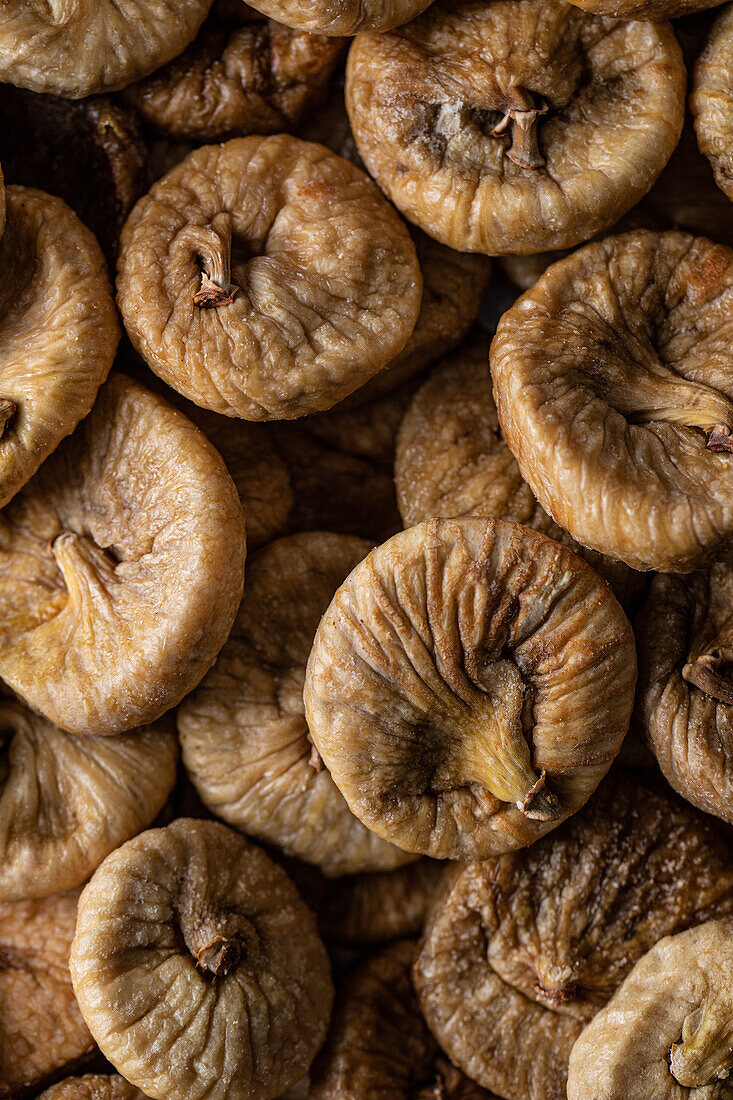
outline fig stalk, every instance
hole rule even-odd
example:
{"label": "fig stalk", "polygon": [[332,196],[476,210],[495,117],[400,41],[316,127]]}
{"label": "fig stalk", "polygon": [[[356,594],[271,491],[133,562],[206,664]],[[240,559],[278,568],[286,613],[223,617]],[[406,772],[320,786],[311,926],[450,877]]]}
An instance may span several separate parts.
{"label": "fig stalk", "polygon": [[208,226],[188,225],[178,234],[173,247],[195,256],[200,268],[200,285],[193,297],[194,304],[201,309],[216,309],[232,304],[239,290],[231,281],[231,219],[228,214],[222,213],[215,216]]}
{"label": "fig stalk", "polygon": [[528,168],[539,168],[545,166],[545,159],[539,150],[538,125],[538,118],[547,113],[549,108],[545,101],[540,99],[540,107],[535,106],[532,94],[521,89],[513,89],[516,104],[508,106],[502,118],[492,132],[492,136],[500,136],[509,129],[511,142],[506,154],[509,160],[521,167]]}
{"label": "fig stalk", "polygon": [[733,704],[733,683],[723,675],[719,668],[724,664],[723,659],[707,652],[698,657],[695,661],[687,663],[682,670],[682,678],[714,699],[725,704]]}
{"label": "fig stalk", "polygon": [[701,1020],[699,1011],[687,1018],[683,1024],[681,1042],[672,1046],[670,1053],[670,1070],[677,1082],[684,1087],[694,1089],[713,1085],[718,1081],[727,1079],[733,1066],[733,1024],[727,1004],[717,1004],[715,996],[709,996],[704,1005]]}

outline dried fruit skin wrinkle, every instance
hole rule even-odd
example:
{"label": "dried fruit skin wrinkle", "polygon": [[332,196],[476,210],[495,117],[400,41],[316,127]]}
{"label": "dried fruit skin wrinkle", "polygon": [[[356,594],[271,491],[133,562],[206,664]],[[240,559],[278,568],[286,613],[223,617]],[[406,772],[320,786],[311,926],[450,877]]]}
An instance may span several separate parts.
{"label": "dried fruit skin wrinkle", "polygon": [[[524,851],[464,867],[433,912],[412,974],[426,1021],[448,1056],[465,1073],[508,1100],[566,1100],[567,1067],[571,1050],[586,1023],[603,1007],[638,959],[662,937],[715,917],[733,915],[733,864],[726,839],[712,822],[669,794],[659,793],[635,780],[632,774],[618,769],[607,779],[585,808],[559,829]],[[644,1100],[661,1095],[650,1088]]]}
{"label": "dried fruit skin wrinkle", "polygon": [[102,1052],[123,1075],[155,1100],[270,1100],[301,1079],[325,1037],[333,997],[328,959],[315,927],[315,921],[285,873],[245,838],[218,823],[179,819],[164,829],[148,830],[107,857],[82,894],[70,964],[74,988],[81,1010]]}
{"label": "dried fruit skin wrinkle", "polygon": [[262,13],[289,26],[306,32],[330,35],[353,35],[366,30],[385,31],[405,23],[422,13],[433,0],[256,0],[251,6]]}
{"label": "dried fruit skin wrinkle", "polygon": [[523,475],[544,509],[580,543],[636,568],[688,573],[720,551],[733,532],[733,459],[730,453],[733,424],[733,376],[730,369],[730,324],[733,319],[733,250],[680,232],[653,233],[641,230],[591,244],[552,266],[502,318],[491,348],[491,369],[500,424]]}
{"label": "dried fruit skin wrinkle", "polygon": [[459,0],[438,0],[421,18],[393,33],[359,35],[350,52],[347,71],[347,106],[358,149],[371,174],[405,216],[441,242],[461,251],[525,254],[573,246],[614,223],[648,191],[674,149],[682,129],[686,77],[681,52],[669,25],[597,19],[557,0]]}
{"label": "dried fruit skin wrinkle", "polygon": [[12,186],[7,189],[7,224],[0,240],[0,507],[5,506],[48,456],[90,410],[112,364],[119,339],[119,328],[105,260],[95,238],[63,201],[34,189]]}
{"label": "dried fruit skin wrinkle", "polygon": [[571,1053],[567,1100],[649,1100],[731,1100],[733,1087],[728,1080],[733,1064],[731,1036],[733,1016],[733,920],[714,920],[660,941],[640,960],[604,1010],[597,1015],[577,1041]]}
{"label": "dried fruit skin wrinkle", "polygon": [[306,664],[318,623],[339,584],[369,551],[369,542],[349,536],[315,532],[299,534],[274,542],[249,559],[245,595],[232,631],[215,665],[198,689],[181,704],[177,718],[184,763],[201,799],[212,812],[248,835],[278,846],[289,855],[315,863],[331,876],[392,868],[408,862],[409,856],[369,831],[352,813],[313,749],[305,717],[302,691]]}
{"label": "dried fruit skin wrinkle", "polygon": [[589,13],[601,16],[614,16],[630,19],[661,20],[674,19],[719,6],[720,0],[568,0]]}
{"label": "dried fruit skin wrinkle", "polygon": [[5,0],[0,12],[0,80],[38,92],[47,92],[74,99],[98,92],[116,90],[158,68],[182,51],[195,36],[211,5],[211,0],[49,0],[41,5],[34,0]]}
{"label": "dried fruit skin wrinkle", "polygon": [[694,118],[695,130],[700,151],[707,157],[713,168],[716,184],[733,201],[733,127],[731,123],[731,76],[733,72],[733,16],[731,7],[724,7],[710,32],[707,45],[695,64],[690,105]]}
{"label": "dried fruit skin wrinkle", "polygon": [[135,207],[123,231],[117,286],[119,306],[133,344],[156,373],[191,401],[225,415],[252,420],[292,419],[333,406],[388,364],[406,345],[419,315],[422,282],[415,250],[406,227],[365,174],[323,147],[285,135],[243,138],[197,150],[156,184]]}
{"label": "dried fruit skin wrinkle", "polygon": [[204,677],[226,639],[242,594],[245,551],[244,521],[236,490],[218,453],[192,423],[160,399],[121,375],[113,375],[102,389],[92,412],[0,515],[0,677],[32,707],[68,732],[110,735],[148,724],[172,707]]}
{"label": "dried fruit skin wrinkle", "polygon": [[585,803],[614,759],[628,726],[637,671],[631,628],[608,587],[583,560],[555,542],[522,526],[491,519],[466,518],[457,520],[430,520],[395,536],[364,559],[337,592],[318,630],[307,668],[304,695],[308,725],[318,751],[353,812],[372,830],[407,850],[439,858],[482,858],[532,843]]}
{"label": "dried fruit skin wrinkle", "polygon": [[74,1078],[67,1078],[43,1092],[37,1100],[148,1100],[142,1092],[118,1075],[101,1075],[92,1074]]}

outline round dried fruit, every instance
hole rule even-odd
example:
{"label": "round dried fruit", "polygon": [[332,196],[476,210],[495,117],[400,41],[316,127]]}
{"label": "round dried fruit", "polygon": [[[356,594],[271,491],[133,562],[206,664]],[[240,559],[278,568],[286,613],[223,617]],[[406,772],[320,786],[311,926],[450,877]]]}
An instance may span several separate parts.
{"label": "round dried fruit", "polygon": [[399,430],[395,467],[398,502],[406,528],[430,517],[491,516],[523,524],[566,545],[586,559],[612,586],[621,603],[629,605],[643,593],[645,576],[614,560],[583,548],[547,515],[520,474],[517,462],[504,441],[499,425],[488,366],[489,340],[482,334],[436,370],[415,396]]}
{"label": "round dried fruit", "polygon": [[405,216],[445,244],[462,251],[523,254],[573,246],[614,223],[648,191],[678,142],[683,120],[686,77],[681,52],[669,25],[642,22],[616,22],[587,15],[560,0],[439,0],[421,18],[392,34],[359,36],[350,52],[347,73],[347,105],[359,151],[371,173]]}
{"label": "round dried fruit", "polygon": [[582,543],[638,569],[687,572],[701,565],[725,545],[733,532],[733,382],[730,370],[730,325],[733,318],[733,250],[680,232],[655,233],[641,230],[591,244],[556,264],[503,316],[491,348],[491,367],[501,428],[524,476],[541,503],[557,523]]}
{"label": "round dried fruit", "polygon": [[65,1079],[44,1092],[37,1100],[148,1100],[141,1091],[118,1075],[95,1075]]}
{"label": "round dried fruit", "polygon": [[76,921],[78,893],[72,893],[42,899],[0,904],[0,1097],[16,1100],[42,1087],[45,1080],[67,1067],[71,1069],[93,1055],[94,1043],[75,1000],[68,968],[68,958]]}
{"label": "round dried fruit", "polygon": [[425,10],[433,0],[253,0],[252,6],[262,13],[290,26],[304,31],[329,35],[354,35],[361,31],[372,30],[384,31],[405,23]]}
{"label": "round dried fruit", "polygon": [[176,781],[177,748],[173,731],[164,727],[144,729],[112,738],[77,737],[66,733],[12,699],[0,696],[0,771],[4,777],[0,793],[0,898],[4,901],[44,896],[80,886],[112,850],[150,824],[162,808]]}
{"label": "round dried fruit", "polygon": [[103,1053],[124,1076],[156,1100],[268,1100],[301,1079],[325,1037],[333,996],[327,955],[316,931],[315,921],[286,874],[261,851],[236,832],[214,822],[179,819],[166,828],[146,831],[107,857],[82,894],[70,963],[75,992],[84,1017]]}
{"label": "round dried fruit", "polygon": [[200,797],[212,812],[246,833],[278,846],[285,852],[321,866],[330,876],[397,867],[411,858],[369,831],[352,813],[313,748],[304,714],[303,685],[306,665],[317,626],[337,587],[370,549],[370,543],[354,537],[324,533],[304,533],[276,541],[249,559],[245,597],[229,638],[211,672],[179,708],[177,721],[184,763]]}
{"label": "round dried fruit", "polygon": [[294,418],[331,407],[387,365],[406,345],[418,316],[423,285],[417,258],[407,229],[370,179],[353,165],[322,147],[285,135],[236,139],[221,146],[203,146],[156,183],[135,207],[123,231],[117,297],[132,342],[154,371],[193,402],[224,414],[252,420]]}
{"label": "round dried fruit", "polygon": [[695,129],[700,150],[708,159],[713,167],[716,183],[729,199],[733,199],[733,125],[730,120],[733,107],[733,94],[731,90],[731,79],[733,75],[733,9],[725,7],[712,28],[706,47],[695,64],[693,89],[690,100],[691,109],[695,120]]}
{"label": "round dried fruit", "polygon": [[368,555],[337,592],[318,629],[307,668],[304,696],[308,725],[316,747],[353,812],[373,831],[407,850],[439,858],[481,858],[532,843],[585,803],[614,759],[628,726],[637,674],[631,628],[610,590],[584,561],[557,543],[522,526],[491,519],[429,520],[398,535]]}
{"label": "round dried fruit", "polygon": [[148,724],[180,701],[203,678],[228,635],[242,594],[245,551],[243,515],[236,491],[218,453],[192,423],[157,397],[122,376],[115,374],[100,392],[93,411],[0,515],[0,675],[29,705],[69,732],[109,735]]}
{"label": "round dried fruit", "polygon": [[96,239],[62,200],[34,189],[12,186],[7,189],[7,222],[0,244],[0,508],[9,502],[51,453],[89,411],[113,361],[120,334],[105,261]]}
{"label": "round dried fruit", "polygon": [[0,13],[0,80],[39,92],[48,92],[75,99],[97,92],[117,89],[151,72],[177,55],[193,40],[211,5],[212,0],[43,0],[4,0]]}
{"label": "round dried fruit", "polygon": [[728,1081],[733,1065],[731,1046],[731,1021],[733,1017],[733,920],[712,921],[661,940],[636,965],[612,999],[582,1033],[571,1053],[567,1095],[569,1100],[679,1100],[687,1099],[731,1100],[733,1087]]}
{"label": "round dried fruit", "polygon": [[604,1005],[638,959],[662,937],[713,916],[733,916],[733,864],[727,839],[704,817],[666,793],[657,793],[619,768],[584,809],[561,829],[524,851],[465,867],[432,913],[413,973],[423,1012],[433,1034],[455,1064],[475,1080],[510,1100],[565,1100],[568,1058],[584,1025]]}

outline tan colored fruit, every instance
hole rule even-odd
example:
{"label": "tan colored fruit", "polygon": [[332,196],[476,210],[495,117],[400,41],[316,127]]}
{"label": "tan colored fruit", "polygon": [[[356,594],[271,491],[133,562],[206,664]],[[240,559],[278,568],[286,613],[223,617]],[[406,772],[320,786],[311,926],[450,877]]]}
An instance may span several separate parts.
{"label": "tan colored fruit", "polygon": [[123,1075],[155,1100],[270,1100],[301,1079],[325,1037],[333,996],[327,955],[316,931],[315,921],[287,876],[260,850],[236,832],[216,823],[179,819],[167,827],[143,833],[107,857],[82,894],[70,963],[74,988],[81,1010],[102,1052]]}
{"label": "tan colored fruit", "polygon": [[491,348],[491,368],[500,424],[524,478],[552,518],[582,544],[638,569],[689,572],[720,551],[733,534],[733,378],[730,373],[730,324],[733,319],[733,250],[678,232],[655,233],[641,230],[591,244],[556,264],[503,316]]}
{"label": "tan colored fruit", "polygon": [[[727,840],[710,821],[671,796],[640,783],[629,773],[617,769],[583,810],[560,829],[524,851],[464,867],[431,916],[413,973],[423,1013],[437,1041],[460,1070],[508,1100],[566,1100],[567,1068],[571,1050],[582,1029],[606,1003],[637,961],[662,937],[709,918],[733,915],[733,861]],[[652,1089],[644,1093],[644,1100],[662,1096]],[[581,1100],[597,1095],[587,1090]]]}
{"label": "tan colored fruit", "polygon": [[733,1063],[731,1051],[731,1022],[733,1018],[733,919],[711,921],[660,941],[639,961],[606,1007],[596,1016],[577,1041],[571,1053],[567,1100],[666,1100],[729,1100],[733,1093],[729,1078]]}
{"label": "tan colored fruit", "polygon": [[353,35],[364,30],[387,30],[404,23],[418,15],[428,7],[432,0],[254,0],[253,6],[259,11],[287,25],[304,31],[329,35]]}
{"label": "tan colored fruit", "polygon": [[628,726],[637,671],[631,629],[612,593],[583,560],[545,536],[518,525],[490,519],[466,518],[428,521],[399,534],[371,553],[339,588],[318,629],[308,665],[304,693],[307,722],[316,747],[353,812],[372,830],[408,851],[457,860],[485,857],[532,843],[584,804],[614,760]]}
{"label": "tan colored fruit", "polygon": [[86,1075],[82,1077],[67,1078],[43,1092],[38,1100],[148,1100],[142,1092],[118,1075]]}
{"label": "tan colored fruit", "polygon": [[695,122],[695,129],[700,150],[709,160],[713,168],[716,183],[729,199],[733,199],[733,125],[731,121],[733,98],[731,91],[731,79],[733,75],[733,15],[729,7],[724,7],[713,26],[706,46],[695,65],[690,103]]}
{"label": "tan colored fruit", "polygon": [[110,735],[150,723],[180,701],[205,675],[229,632],[242,593],[245,549],[243,517],[236,491],[218,453],[188,420],[154,395],[120,375],[114,375],[100,392],[93,411],[0,515],[0,677],[32,707],[69,732]]}
{"label": "tan colored fruit", "polygon": [[589,13],[601,16],[617,16],[622,18],[652,20],[658,21],[682,17],[719,6],[720,0],[571,0],[569,1]]}

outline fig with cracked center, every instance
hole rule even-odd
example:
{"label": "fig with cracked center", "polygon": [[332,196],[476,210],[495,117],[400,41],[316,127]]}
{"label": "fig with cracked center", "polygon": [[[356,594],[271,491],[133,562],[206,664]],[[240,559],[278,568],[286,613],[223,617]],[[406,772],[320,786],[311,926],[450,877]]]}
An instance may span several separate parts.
{"label": "fig with cracked center", "polygon": [[253,0],[252,6],[262,13],[287,25],[306,32],[330,35],[353,35],[366,30],[384,31],[409,21],[425,10],[433,0]]}

